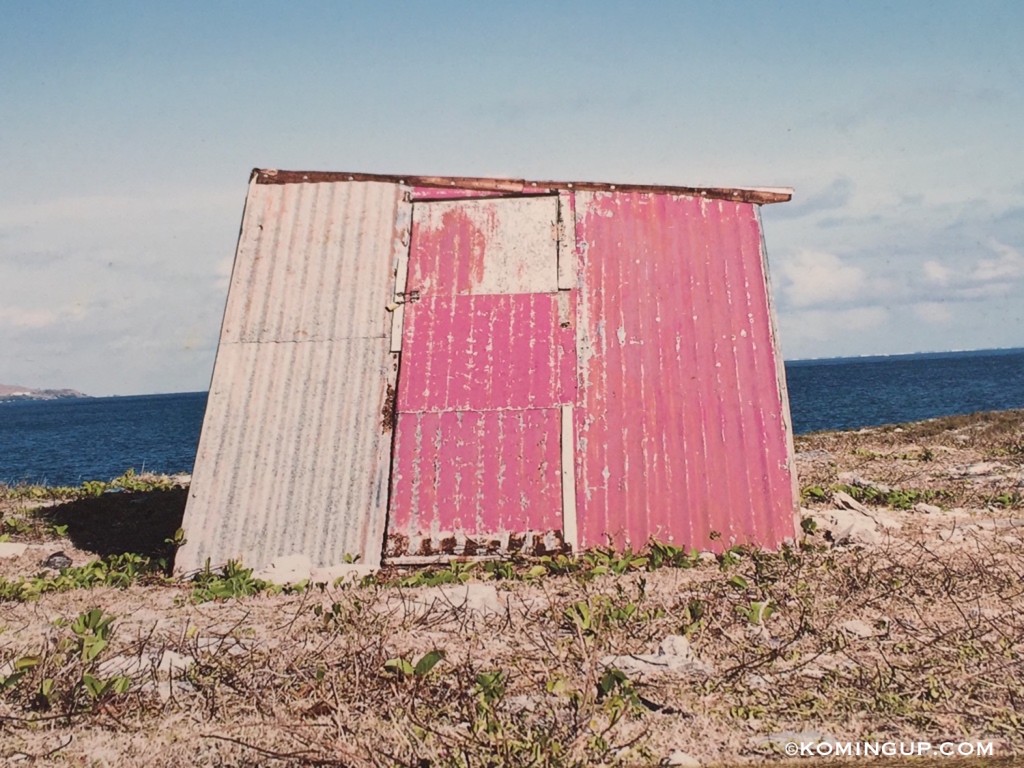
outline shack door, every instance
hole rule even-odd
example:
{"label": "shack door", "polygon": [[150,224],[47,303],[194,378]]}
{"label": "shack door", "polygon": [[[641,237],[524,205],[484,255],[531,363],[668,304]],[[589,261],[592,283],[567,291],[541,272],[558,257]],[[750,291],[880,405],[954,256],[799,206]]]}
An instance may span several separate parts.
{"label": "shack door", "polygon": [[387,556],[397,560],[439,556],[558,551],[564,549],[563,496],[573,488],[570,409],[576,393],[574,291],[558,290],[559,200],[558,196],[415,201],[403,309]]}

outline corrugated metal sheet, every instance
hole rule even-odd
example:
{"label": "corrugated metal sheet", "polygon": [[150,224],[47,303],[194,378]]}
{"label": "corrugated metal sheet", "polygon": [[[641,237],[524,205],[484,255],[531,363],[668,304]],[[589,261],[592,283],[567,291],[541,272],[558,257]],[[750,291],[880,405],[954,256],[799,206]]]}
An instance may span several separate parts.
{"label": "corrugated metal sheet", "polygon": [[388,556],[444,554],[463,555],[505,552],[537,552],[561,549],[560,412],[559,408],[473,411],[449,411],[422,413],[398,413],[392,501],[388,541]]}
{"label": "corrugated metal sheet", "polygon": [[379,562],[385,525],[396,357],[389,352],[390,316],[385,310],[399,253],[407,247],[411,204],[403,201],[404,188],[393,183],[333,182],[316,184],[250,185],[213,378],[184,523],[187,541],[176,557],[176,571],[186,571],[236,558],[258,568],[281,556],[308,554],[316,566],[341,563],[345,554],[357,554],[367,563]]}
{"label": "corrugated metal sheet", "polygon": [[572,338],[560,325],[559,298],[554,294],[508,294],[427,298],[406,306],[406,340],[403,344],[402,378],[398,392],[398,411],[475,410],[552,407],[573,401],[574,387],[568,386],[562,371],[572,372],[575,367],[575,350],[561,341]]}
{"label": "corrugated metal sheet", "polygon": [[558,197],[550,196],[448,201],[439,201],[417,205],[415,209],[409,263],[408,289],[431,295],[458,294],[516,294],[557,291],[557,241]]}
{"label": "corrugated metal sheet", "polygon": [[414,206],[407,293],[417,299],[406,304],[387,553],[395,557],[518,551],[556,551],[562,549],[562,489],[561,406],[575,401],[575,354],[570,295],[558,290],[558,197],[479,199],[418,203]]}
{"label": "corrugated metal sheet", "polygon": [[753,204],[638,192],[577,192],[576,221],[581,254],[579,351],[580,405],[577,409],[577,498],[580,542],[583,547],[606,544],[642,546],[649,537],[704,548],[749,541],[772,546],[794,535],[794,503],[786,418],[773,343],[759,224]]}

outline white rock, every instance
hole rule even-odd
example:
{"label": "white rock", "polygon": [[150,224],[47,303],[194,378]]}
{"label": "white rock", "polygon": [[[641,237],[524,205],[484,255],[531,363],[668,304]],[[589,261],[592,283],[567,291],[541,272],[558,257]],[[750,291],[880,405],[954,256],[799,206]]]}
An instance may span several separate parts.
{"label": "white rock", "polygon": [[865,638],[874,636],[876,633],[873,627],[864,621],[858,620],[849,620],[840,625],[841,629],[847,633],[858,637]]}
{"label": "white rock", "polygon": [[170,650],[165,650],[161,656],[158,666],[158,671],[168,674],[184,672],[196,663],[194,657],[184,655]]}
{"label": "white rock", "polygon": [[152,659],[147,656],[135,656],[117,655],[104,660],[96,667],[96,675],[101,678],[107,678],[119,675],[130,676],[137,675],[152,668]]}
{"label": "white rock", "polygon": [[677,635],[669,635],[660,643],[656,653],[650,654],[609,655],[601,658],[601,663],[607,667],[614,667],[626,674],[640,677],[653,676],[664,674],[686,674],[691,673],[706,676],[714,675],[714,667],[694,656],[689,642],[685,637]]}
{"label": "white rock", "polygon": [[844,544],[857,543],[872,544],[881,541],[882,536],[875,521],[871,516],[856,511],[836,509],[823,512],[815,512],[810,515],[818,525],[818,529],[830,531],[833,541],[837,544]]}
{"label": "white rock", "polygon": [[695,659],[690,642],[685,636],[679,635],[668,635],[660,643],[658,649],[658,655],[665,656],[674,656],[687,659]]}
{"label": "white rock", "polygon": [[687,753],[679,750],[674,750],[661,761],[661,765],[668,766],[678,766],[682,768],[701,768],[701,762]]}
{"label": "white rock", "polygon": [[312,569],[310,575],[311,582],[315,584],[322,583],[332,585],[336,583],[347,583],[358,582],[365,577],[377,572],[380,568],[364,564],[353,563]]}
{"label": "white rock", "polygon": [[857,501],[847,493],[842,491],[835,491],[832,498],[838,508],[869,514],[869,510],[864,505]]}
{"label": "white rock", "polygon": [[310,556],[299,554],[277,557],[267,566],[253,574],[254,578],[280,585],[294,584],[310,579],[312,568]]}
{"label": "white rock", "polygon": [[480,616],[495,615],[505,615],[506,605],[494,586],[489,584],[471,582],[464,584],[428,588],[414,594],[414,603],[422,608],[472,612]]}
{"label": "white rock", "polygon": [[924,514],[940,514],[942,511],[940,507],[922,502],[920,502],[914,505],[913,510],[916,512]]}
{"label": "white rock", "polygon": [[28,545],[27,544],[12,542],[0,542],[0,559],[12,559],[20,557],[26,550]]}
{"label": "white rock", "polygon": [[994,473],[1009,468],[1005,465],[997,462],[980,462],[971,465],[966,468],[965,473],[970,476],[990,475]]}

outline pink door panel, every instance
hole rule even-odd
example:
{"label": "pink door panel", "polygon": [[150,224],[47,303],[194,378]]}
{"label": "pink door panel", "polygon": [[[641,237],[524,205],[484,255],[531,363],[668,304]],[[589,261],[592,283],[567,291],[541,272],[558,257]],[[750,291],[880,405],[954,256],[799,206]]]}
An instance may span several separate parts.
{"label": "pink door panel", "polygon": [[389,558],[521,552],[548,552],[562,549],[562,407],[576,398],[575,297],[557,289],[557,243],[558,197],[434,201],[414,204],[399,371],[387,551]]}
{"label": "pink door panel", "polygon": [[575,377],[565,382],[561,372],[566,365],[575,374],[575,355],[571,330],[560,327],[558,297],[554,294],[510,294],[427,297],[406,306],[402,369],[398,405],[399,412],[552,407],[573,401]]}

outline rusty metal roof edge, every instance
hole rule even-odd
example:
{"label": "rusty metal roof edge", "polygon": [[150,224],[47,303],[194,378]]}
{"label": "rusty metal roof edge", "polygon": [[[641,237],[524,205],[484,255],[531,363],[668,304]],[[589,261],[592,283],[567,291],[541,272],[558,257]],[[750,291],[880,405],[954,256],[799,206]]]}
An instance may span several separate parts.
{"label": "rusty metal roof edge", "polygon": [[259,184],[281,184],[356,181],[374,181],[407,184],[413,186],[452,188],[518,193],[557,189],[599,191],[632,191],[673,194],[760,204],[787,202],[792,198],[793,189],[786,187],[696,187],[613,183],[578,181],[538,181],[503,178],[426,176],[357,173],[351,172],[296,171],[254,168],[250,178]]}

